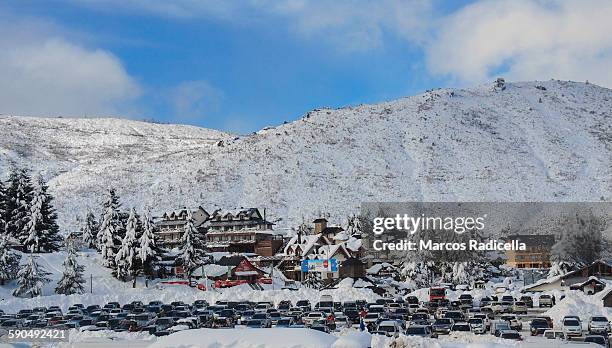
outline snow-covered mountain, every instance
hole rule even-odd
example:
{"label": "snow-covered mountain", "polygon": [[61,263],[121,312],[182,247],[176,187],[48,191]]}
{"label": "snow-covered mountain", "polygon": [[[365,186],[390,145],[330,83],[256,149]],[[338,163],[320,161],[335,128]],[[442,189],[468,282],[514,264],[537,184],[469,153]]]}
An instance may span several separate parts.
{"label": "snow-covered mountain", "polygon": [[612,90],[589,84],[551,80],[544,82],[507,83],[504,90],[487,85],[466,89],[442,89],[390,102],[337,109],[314,110],[295,122],[265,129],[249,136],[239,136],[191,126],[165,125],[117,119],[73,119],[0,116],[0,169],[5,179],[9,161],[13,160],[49,177],[63,226],[71,225],[88,207],[99,213],[105,189],[115,187],[125,207],[151,205],[156,212],[200,204],[211,211],[215,207],[266,207],[269,218],[281,219],[279,226],[291,225],[327,213],[332,222],[343,223],[348,213],[357,212],[362,201],[479,201],[486,200],[521,201],[596,201],[612,199]]}

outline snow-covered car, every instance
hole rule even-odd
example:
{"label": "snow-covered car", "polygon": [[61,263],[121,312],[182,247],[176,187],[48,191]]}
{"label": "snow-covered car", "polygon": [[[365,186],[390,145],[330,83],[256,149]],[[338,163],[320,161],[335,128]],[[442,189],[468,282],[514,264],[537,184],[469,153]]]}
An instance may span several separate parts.
{"label": "snow-covered car", "polygon": [[410,336],[415,336],[431,338],[438,338],[437,334],[433,332],[430,326],[424,325],[411,325],[406,329],[405,334],[405,335]]}
{"label": "snow-covered car", "polygon": [[453,319],[449,318],[439,318],[441,319],[437,319],[432,325],[432,328],[435,333],[442,334],[449,334],[451,330],[454,323]]}
{"label": "snow-covered car", "polygon": [[484,334],[486,331],[486,327],[484,322],[482,318],[471,318],[467,320],[472,332],[476,334]]}
{"label": "snow-covered car", "polygon": [[402,330],[401,326],[397,321],[391,320],[384,320],[386,321],[382,321],[376,326],[376,331],[383,332],[384,332],[386,336],[391,337],[398,337],[400,333]]}
{"label": "snow-covered car", "polygon": [[527,314],[528,309],[526,304],[525,303],[525,302],[520,301],[516,301],[512,306],[512,312],[516,314]]}
{"label": "snow-covered car", "polygon": [[562,325],[562,329],[566,337],[578,336],[582,336],[582,327],[581,322],[573,318],[567,318],[563,320]]}
{"label": "snow-covered car", "polygon": [[603,333],[605,334],[610,332],[610,323],[608,319],[604,316],[592,316],[589,321],[588,325],[588,329],[589,333]]}

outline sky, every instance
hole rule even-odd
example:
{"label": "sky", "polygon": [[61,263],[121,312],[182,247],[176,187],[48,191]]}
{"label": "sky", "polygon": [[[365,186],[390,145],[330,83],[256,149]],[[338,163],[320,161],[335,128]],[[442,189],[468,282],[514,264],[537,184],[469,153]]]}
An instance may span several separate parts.
{"label": "sky", "polygon": [[55,0],[48,1],[7,0],[0,3],[0,114],[57,117],[117,117],[194,125],[243,134],[297,119],[310,110],[321,107],[336,107],[386,101],[420,93],[428,89],[442,87],[464,87],[487,83],[500,75],[509,80],[539,80],[558,79],[590,82],[612,88],[612,0],[525,1],[519,0],[442,1],[438,0],[319,1],[293,0],[250,0],[234,1],[212,0]]}

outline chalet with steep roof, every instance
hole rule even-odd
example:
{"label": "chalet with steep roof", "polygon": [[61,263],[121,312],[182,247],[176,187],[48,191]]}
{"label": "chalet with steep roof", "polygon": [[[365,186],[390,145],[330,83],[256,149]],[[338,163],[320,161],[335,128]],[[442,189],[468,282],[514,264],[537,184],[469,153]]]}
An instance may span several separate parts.
{"label": "chalet with steep roof", "polygon": [[[187,222],[188,213],[189,211],[187,207],[180,210],[168,212],[164,212],[161,217],[157,218],[156,225],[159,229],[156,233],[159,240],[164,247],[173,248],[179,245],[182,236],[184,232],[184,227]],[[206,231],[205,223],[209,218],[210,214],[203,208],[200,206],[196,208],[191,208],[192,217],[194,221],[194,225],[198,232],[202,234],[202,238],[204,238]]]}

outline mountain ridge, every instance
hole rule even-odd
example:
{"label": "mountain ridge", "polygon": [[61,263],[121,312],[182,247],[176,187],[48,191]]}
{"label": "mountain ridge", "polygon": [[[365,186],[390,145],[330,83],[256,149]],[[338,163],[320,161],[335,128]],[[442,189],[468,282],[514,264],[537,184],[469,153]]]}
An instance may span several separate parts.
{"label": "mountain ridge", "polygon": [[43,173],[49,179],[63,227],[74,228],[76,219],[89,208],[99,215],[104,190],[114,185],[126,207],[150,205],[155,212],[200,205],[208,209],[247,206],[266,207],[269,215],[278,221],[279,227],[290,226],[327,213],[332,223],[343,223],[347,214],[358,212],[361,201],[498,201],[595,201],[612,199],[612,90],[591,84],[552,80],[506,83],[503,90],[493,84],[461,89],[455,88],[434,90],[418,95],[371,105],[367,104],[336,109],[314,109],[298,120],[243,136],[192,126],[159,124],[119,119],[32,118],[0,116],[0,167],[4,179],[10,161]]}

